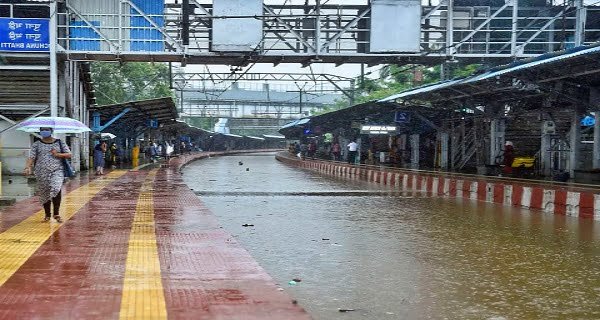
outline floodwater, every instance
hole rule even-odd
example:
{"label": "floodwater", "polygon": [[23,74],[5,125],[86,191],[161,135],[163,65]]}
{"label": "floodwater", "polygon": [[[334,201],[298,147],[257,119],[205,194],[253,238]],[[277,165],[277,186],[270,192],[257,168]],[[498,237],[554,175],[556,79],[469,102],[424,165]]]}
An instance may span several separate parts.
{"label": "floodwater", "polygon": [[[211,158],[193,163],[184,170],[184,178],[222,223],[285,290],[316,319],[600,319],[600,223],[470,201],[432,198],[421,194],[388,194],[385,188],[365,182],[350,182],[287,166],[275,160],[272,153]],[[287,282],[295,278],[303,280],[294,285]],[[339,309],[354,309],[341,313]]]}

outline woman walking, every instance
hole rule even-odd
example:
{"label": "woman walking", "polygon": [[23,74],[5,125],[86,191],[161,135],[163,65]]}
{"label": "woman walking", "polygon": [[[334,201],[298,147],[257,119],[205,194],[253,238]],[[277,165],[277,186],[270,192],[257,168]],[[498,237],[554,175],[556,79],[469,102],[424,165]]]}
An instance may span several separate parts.
{"label": "woman walking", "polygon": [[65,143],[58,139],[52,138],[53,128],[40,128],[40,134],[42,139],[33,143],[24,173],[31,176],[33,166],[36,179],[36,193],[44,207],[45,215],[44,222],[50,221],[51,215],[51,204],[53,207],[54,218],[58,223],[62,222],[60,215],[61,193],[64,180],[64,168],[63,159],[71,159],[71,154],[70,149]]}

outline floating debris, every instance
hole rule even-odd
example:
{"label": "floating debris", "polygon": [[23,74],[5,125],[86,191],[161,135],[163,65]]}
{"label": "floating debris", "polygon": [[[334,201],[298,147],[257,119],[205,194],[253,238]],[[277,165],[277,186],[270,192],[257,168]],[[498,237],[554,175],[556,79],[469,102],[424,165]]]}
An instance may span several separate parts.
{"label": "floating debris", "polygon": [[246,227],[252,227],[255,225],[253,224],[244,224],[241,226]]}

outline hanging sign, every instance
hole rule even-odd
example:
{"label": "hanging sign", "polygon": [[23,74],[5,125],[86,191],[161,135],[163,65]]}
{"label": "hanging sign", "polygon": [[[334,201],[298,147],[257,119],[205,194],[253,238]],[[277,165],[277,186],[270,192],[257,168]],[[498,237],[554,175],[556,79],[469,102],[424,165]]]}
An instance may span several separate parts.
{"label": "hanging sign", "polygon": [[32,19],[10,18],[0,18],[0,51],[27,52],[49,52],[50,45],[49,34],[49,19]]}
{"label": "hanging sign", "polygon": [[395,116],[395,122],[398,123],[409,123],[411,118],[411,116],[409,112],[396,111]]}

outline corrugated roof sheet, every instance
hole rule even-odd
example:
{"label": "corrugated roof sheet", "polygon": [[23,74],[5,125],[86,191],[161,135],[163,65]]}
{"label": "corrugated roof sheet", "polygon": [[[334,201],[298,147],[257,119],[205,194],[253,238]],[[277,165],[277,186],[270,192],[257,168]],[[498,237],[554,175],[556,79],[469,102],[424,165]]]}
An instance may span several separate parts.
{"label": "corrugated roof sheet", "polygon": [[263,135],[264,138],[273,139],[285,139],[285,136],[271,135]]}
{"label": "corrugated roof sheet", "polygon": [[280,128],[282,129],[299,125],[302,125],[308,123],[310,120],[310,118],[305,118],[297,120],[296,120],[286,124]]}
{"label": "corrugated roof sheet", "polygon": [[451,86],[463,80],[464,79],[458,79],[454,80],[449,80],[428,85],[419,87],[402,92],[385,98],[377,101],[378,102],[387,102],[395,100],[401,98],[419,94],[433,91],[441,89],[447,87]]}
{"label": "corrugated roof sheet", "polygon": [[517,72],[522,70],[529,69],[548,64],[556,63],[586,55],[600,54],[600,43],[592,46],[582,46],[563,51],[550,53],[541,55],[533,59],[526,59],[517,61],[510,64],[490,69],[486,72],[479,75],[463,78],[444,81],[429,85],[407,90],[380,100],[377,102],[387,102],[402,98],[412,97],[424,93],[464,84],[471,84],[482,81]]}

